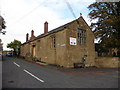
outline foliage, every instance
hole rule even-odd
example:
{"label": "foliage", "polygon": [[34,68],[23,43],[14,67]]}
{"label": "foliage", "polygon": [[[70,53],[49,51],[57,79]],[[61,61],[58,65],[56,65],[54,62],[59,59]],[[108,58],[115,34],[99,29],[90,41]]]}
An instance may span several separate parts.
{"label": "foliage", "polygon": [[14,54],[19,53],[21,42],[17,40],[14,40],[14,41],[8,44],[7,43],[7,48],[10,48],[14,50]]}
{"label": "foliage", "polygon": [[99,42],[102,45],[106,48],[118,48],[119,50],[120,46],[120,41],[119,43],[120,37],[120,24],[119,26],[120,20],[120,2],[96,2],[88,6],[88,8],[90,11],[89,16],[91,20],[91,21],[97,21],[93,23],[93,22],[91,24],[91,28],[93,29],[95,36],[95,37],[100,39]]}
{"label": "foliage", "polygon": [[14,49],[21,45],[21,42],[17,40],[14,40],[14,41],[8,44],[7,43],[7,48],[11,48]]}
{"label": "foliage", "polygon": [[4,19],[1,15],[0,18],[0,25],[2,29],[5,29],[6,28]]}

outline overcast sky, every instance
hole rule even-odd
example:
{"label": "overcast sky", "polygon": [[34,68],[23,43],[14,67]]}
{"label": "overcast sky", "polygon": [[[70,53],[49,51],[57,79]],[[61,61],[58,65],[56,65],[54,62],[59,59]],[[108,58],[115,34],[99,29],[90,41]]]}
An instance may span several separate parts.
{"label": "overcast sky", "polygon": [[[7,31],[6,35],[4,35],[0,34],[0,38],[2,38],[3,46],[4,46],[3,48],[4,50],[8,50],[6,47],[7,43],[9,43],[15,39],[21,41],[23,44],[26,40],[26,33],[29,33],[29,37],[31,34],[31,30],[34,30],[35,34],[36,37],[44,32],[44,22],[47,21],[48,21],[49,25],[49,31],[60,26],[65,24],[75,19],[74,17],[68,8],[66,3],[65,0],[0,0],[0,8],[1,14],[3,17],[5,19],[7,28],[5,30]],[[89,19],[88,16],[89,11],[87,7],[91,4],[96,0],[67,0],[70,4],[77,18],[81,15],[79,14],[82,13],[83,18],[84,18],[89,25],[90,25]]]}

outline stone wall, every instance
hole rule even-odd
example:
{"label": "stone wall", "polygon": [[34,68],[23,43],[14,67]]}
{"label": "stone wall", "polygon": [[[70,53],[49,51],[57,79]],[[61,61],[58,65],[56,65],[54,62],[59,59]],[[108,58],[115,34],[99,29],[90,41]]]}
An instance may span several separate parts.
{"label": "stone wall", "polygon": [[115,68],[120,67],[120,58],[118,57],[99,57],[95,59],[95,66],[97,67],[99,67],[102,68],[100,67],[105,68]]}
{"label": "stone wall", "polygon": [[[67,33],[66,37],[67,35],[67,39],[66,42],[67,40],[66,46],[67,44],[66,57],[67,59],[69,63],[68,62],[69,66],[69,67],[73,68],[74,67],[73,64],[76,63],[83,63],[83,57],[86,55],[87,56],[84,64],[85,64],[86,67],[94,66],[95,52],[94,39],[94,35],[92,31],[91,31],[89,27],[85,22],[83,19],[79,19],[77,20],[81,23],[83,23],[78,26],[76,26],[77,23],[76,22],[69,24],[69,28],[68,26],[69,30],[68,28]],[[77,45],[70,45],[70,37],[76,38],[78,41],[78,35],[77,31],[79,28],[85,31],[86,31],[86,39],[85,44],[78,43],[78,42],[77,40]]]}

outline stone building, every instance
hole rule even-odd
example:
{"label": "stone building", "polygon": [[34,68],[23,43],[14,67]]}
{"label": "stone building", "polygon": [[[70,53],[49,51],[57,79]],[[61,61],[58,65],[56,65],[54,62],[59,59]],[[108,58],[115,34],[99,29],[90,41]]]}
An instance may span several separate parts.
{"label": "stone building", "polygon": [[59,27],[52,30],[48,32],[48,24],[46,21],[44,24],[44,34],[42,34],[36,37],[34,36],[34,32],[32,29],[30,40],[29,39],[29,35],[27,32],[26,37],[26,42],[21,45],[21,51],[20,56],[23,57],[28,60],[32,60],[35,59],[48,64],[52,64],[62,66],[68,68],[73,68],[77,64],[83,65],[87,67],[92,66],[94,66],[95,53],[94,40],[94,35],[92,31],[88,25],[85,21],[81,15],[78,19],[74,20],[73,21]]}

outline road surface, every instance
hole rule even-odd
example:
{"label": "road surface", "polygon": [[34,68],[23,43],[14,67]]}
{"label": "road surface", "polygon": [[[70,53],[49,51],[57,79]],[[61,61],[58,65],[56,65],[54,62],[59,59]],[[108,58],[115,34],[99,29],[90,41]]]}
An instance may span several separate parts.
{"label": "road surface", "polygon": [[52,67],[45,65],[39,65],[29,62],[28,62],[23,59],[11,57],[5,57],[3,58],[2,71],[2,88],[118,88],[118,79],[120,78],[118,75],[118,71],[115,71],[118,69],[91,69],[87,68],[81,69],[82,68],[76,69],[63,69],[65,68],[59,69],[59,68],[55,66],[50,66]]}

